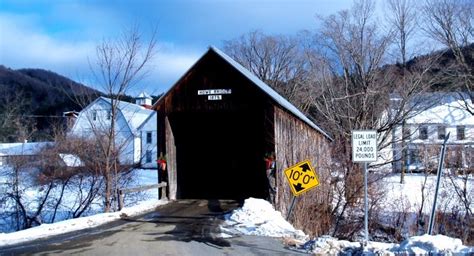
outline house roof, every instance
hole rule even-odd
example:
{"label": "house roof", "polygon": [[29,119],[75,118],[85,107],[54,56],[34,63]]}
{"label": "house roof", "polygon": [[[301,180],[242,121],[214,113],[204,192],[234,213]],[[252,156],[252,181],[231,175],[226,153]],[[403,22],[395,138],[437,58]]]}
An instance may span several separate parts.
{"label": "house roof", "polygon": [[414,116],[407,120],[407,123],[412,124],[443,124],[452,126],[459,125],[474,125],[474,116],[469,113],[465,108],[465,104],[468,103],[473,110],[474,106],[467,96],[456,93],[446,93],[442,94],[436,93],[432,93],[421,96],[427,102],[431,102],[431,105],[428,109],[421,111]]}
{"label": "house roof", "polygon": [[[133,103],[122,101],[118,101],[118,107],[120,111],[126,120],[132,132],[136,132],[139,128],[147,119],[154,111]],[[111,104],[111,99],[104,97],[101,96],[99,99],[106,101],[107,103]]]}
{"label": "house roof", "polygon": [[[288,111],[307,124],[314,129],[321,133],[329,139],[332,140],[332,139],[323,129],[318,126],[306,116],[297,108],[287,100],[279,94],[268,85],[261,80],[259,78],[229,56],[214,46],[210,46],[208,50],[200,59],[201,59],[205,56],[211,52],[215,53],[224,60],[228,63],[240,73],[249,80],[257,87],[270,97],[273,101],[284,109]],[[154,104],[156,105],[160,103],[161,101],[173,88],[171,88]],[[189,69],[191,70],[199,61],[199,60]],[[186,74],[190,71],[188,70],[185,74]]]}
{"label": "house roof", "polygon": [[[152,111],[154,112],[148,116],[137,129],[139,130],[142,129],[145,124],[152,118],[156,115],[157,115],[157,112],[156,111]],[[156,122],[156,119],[155,120]]]}
{"label": "house roof", "polygon": [[44,148],[48,146],[52,146],[54,142],[29,142],[25,143],[0,143],[0,155],[11,156],[31,155],[35,155],[37,154]]}
{"label": "house roof", "polygon": [[142,92],[135,98],[140,99],[145,98],[152,99],[152,97],[148,94],[146,92]]}

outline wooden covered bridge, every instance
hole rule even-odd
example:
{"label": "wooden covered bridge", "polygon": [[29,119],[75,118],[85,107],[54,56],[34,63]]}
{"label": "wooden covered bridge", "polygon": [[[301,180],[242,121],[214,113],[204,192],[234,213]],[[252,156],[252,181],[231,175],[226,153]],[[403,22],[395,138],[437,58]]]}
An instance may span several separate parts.
{"label": "wooden covered bridge", "polygon": [[289,187],[286,183],[282,170],[302,160],[308,159],[315,165],[320,177],[323,169],[329,165],[329,146],[331,139],[327,134],[285,99],[249,71],[218,49],[212,47],[180,78],[178,82],[155,103],[154,107],[158,112],[158,151],[166,154],[168,166],[169,195],[171,199],[205,198],[210,199],[242,199],[250,197],[264,198],[268,196],[268,181],[266,176],[264,158],[265,154],[274,152],[276,157],[276,166],[277,188],[276,203],[284,206],[291,196]]}

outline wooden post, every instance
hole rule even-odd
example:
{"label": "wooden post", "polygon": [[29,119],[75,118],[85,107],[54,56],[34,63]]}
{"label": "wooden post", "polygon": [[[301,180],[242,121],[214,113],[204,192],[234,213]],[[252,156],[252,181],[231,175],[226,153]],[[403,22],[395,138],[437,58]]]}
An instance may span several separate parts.
{"label": "wooden post", "polygon": [[120,189],[119,192],[119,200],[118,204],[119,203],[118,207],[119,211],[123,208],[124,204],[124,197],[123,190]]}
{"label": "wooden post", "polygon": [[166,192],[167,183],[165,182],[161,182],[160,185],[161,195],[159,199],[161,200],[162,199],[167,199]]}

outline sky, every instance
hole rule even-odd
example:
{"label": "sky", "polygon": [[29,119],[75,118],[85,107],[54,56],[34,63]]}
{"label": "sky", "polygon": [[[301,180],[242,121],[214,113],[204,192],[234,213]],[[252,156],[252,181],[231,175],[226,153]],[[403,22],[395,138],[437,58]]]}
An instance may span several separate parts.
{"label": "sky", "polygon": [[210,45],[220,48],[225,40],[231,40],[253,30],[259,30],[268,34],[294,34],[302,30],[313,30],[317,28],[316,14],[325,15],[333,14],[342,9],[349,9],[353,0],[153,0],[119,0],[115,1],[101,0],[0,0],[0,64],[13,69],[28,68],[40,68],[50,70],[90,86],[100,89],[100,85],[92,75],[90,63],[94,63],[96,46],[103,40],[116,38],[127,28],[137,24],[145,38],[149,37],[153,26],[157,27],[158,48],[154,58],[148,67],[149,74],[128,93],[132,96],[142,91],[156,95],[169,89],[205,52]]}

